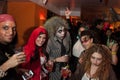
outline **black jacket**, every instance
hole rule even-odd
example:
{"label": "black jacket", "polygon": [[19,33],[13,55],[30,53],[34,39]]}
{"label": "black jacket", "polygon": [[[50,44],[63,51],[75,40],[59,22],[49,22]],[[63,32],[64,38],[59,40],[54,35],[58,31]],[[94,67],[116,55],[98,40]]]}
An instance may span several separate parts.
{"label": "black jacket", "polygon": [[[14,51],[9,47],[11,46],[7,45],[0,44],[0,65],[1,65],[8,60],[8,58],[14,54]],[[7,73],[7,75],[5,77],[1,78],[0,79],[1,80],[20,80],[18,79],[17,78],[17,74],[14,68],[12,68],[6,71]]]}

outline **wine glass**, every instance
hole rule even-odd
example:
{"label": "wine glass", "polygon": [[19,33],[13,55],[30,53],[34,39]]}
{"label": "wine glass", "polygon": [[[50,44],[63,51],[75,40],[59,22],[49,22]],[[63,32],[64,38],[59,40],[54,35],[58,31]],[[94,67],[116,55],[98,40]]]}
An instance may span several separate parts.
{"label": "wine glass", "polygon": [[69,70],[67,67],[62,67],[61,72],[63,79],[64,80],[68,77],[70,71]]}
{"label": "wine glass", "polygon": [[53,68],[53,62],[49,61],[48,62],[46,65],[46,69],[47,67],[48,72],[52,72]]}

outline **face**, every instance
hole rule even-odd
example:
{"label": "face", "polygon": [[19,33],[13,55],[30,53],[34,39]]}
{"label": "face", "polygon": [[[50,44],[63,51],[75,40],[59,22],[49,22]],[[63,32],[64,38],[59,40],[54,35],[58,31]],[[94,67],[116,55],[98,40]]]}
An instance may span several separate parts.
{"label": "face", "polygon": [[40,47],[45,43],[46,39],[46,34],[41,34],[37,37],[36,41],[36,45]]}
{"label": "face", "polygon": [[65,35],[66,32],[64,27],[59,27],[57,31],[56,32],[56,37],[61,40],[64,39]]}
{"label": "face", "polygon": [[101,31],[103,28],[103,23],[102,23],[98,25],[98,27]]}
{"label": "face", "polygon": [[91,55],[91,59],[89,60],[91,60],[91,64],[95,66],[99,66],[101,64],[102,60],[102,55],[96,52],[95,52]]}
{"label": "face", "polygon": [[80,27],[79,30],[78,34],[80,35],[82,31],[86,30],[85,29],[84,27]]}
{"label": "face", "polygon": [[88,37],[87,34],[86,36],[82,36],[80,39],[82,44],[85,49],[87,49],[92,45],[93,41],[93,39]]}
{"label": "face", "polygon": [[112,32],[111,30],[107,30],[106,33],[107,36],[109,36],[113,33]]}
{"label": "face", "polygon": [[0,42],[4,44],[10,43],[12,41],[16,34],[16,26],[15,22],[11,21],[4,21],[6,22],[1,22],[0,25]]}

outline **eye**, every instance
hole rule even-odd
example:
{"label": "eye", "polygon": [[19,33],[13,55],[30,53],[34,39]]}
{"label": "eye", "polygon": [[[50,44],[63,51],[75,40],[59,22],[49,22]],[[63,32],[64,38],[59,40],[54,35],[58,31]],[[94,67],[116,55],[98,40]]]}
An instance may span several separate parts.
{"label": "eye", "polygon": [[38,38],[41,38],[41,36],[38,36]]}
{"label": "eye", "polygon": [[60,33],[63,31],[61,30],[57,31]]}
{"label": "eye", "polygon": [[103,59],[99,58],[97,60],[101,61]]}
{"label": "eye", "polygon": [[95,57],[91,56],[92,59],[95,59]]}
{"label": "eye", "polygon": [[16,31],[16,27],[13,27],[12,30],[15,31]]}
{"label": "eye", "polygon": [[8,30],[10,28],[7,26],[3,26],[4,31],[5,30]]}

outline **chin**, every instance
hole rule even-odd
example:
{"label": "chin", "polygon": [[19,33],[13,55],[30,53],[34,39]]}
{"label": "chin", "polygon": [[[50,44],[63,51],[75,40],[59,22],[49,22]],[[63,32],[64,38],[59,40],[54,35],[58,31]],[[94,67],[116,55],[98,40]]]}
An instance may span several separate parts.
{"label": "chin", "polygon": [[5,41],[8,43],[12,42],[12,40],[7,40],[9,41]]}
{"label": "chin", "polygon": [[36,46],[41,47],[43,45],[38,45]]}

